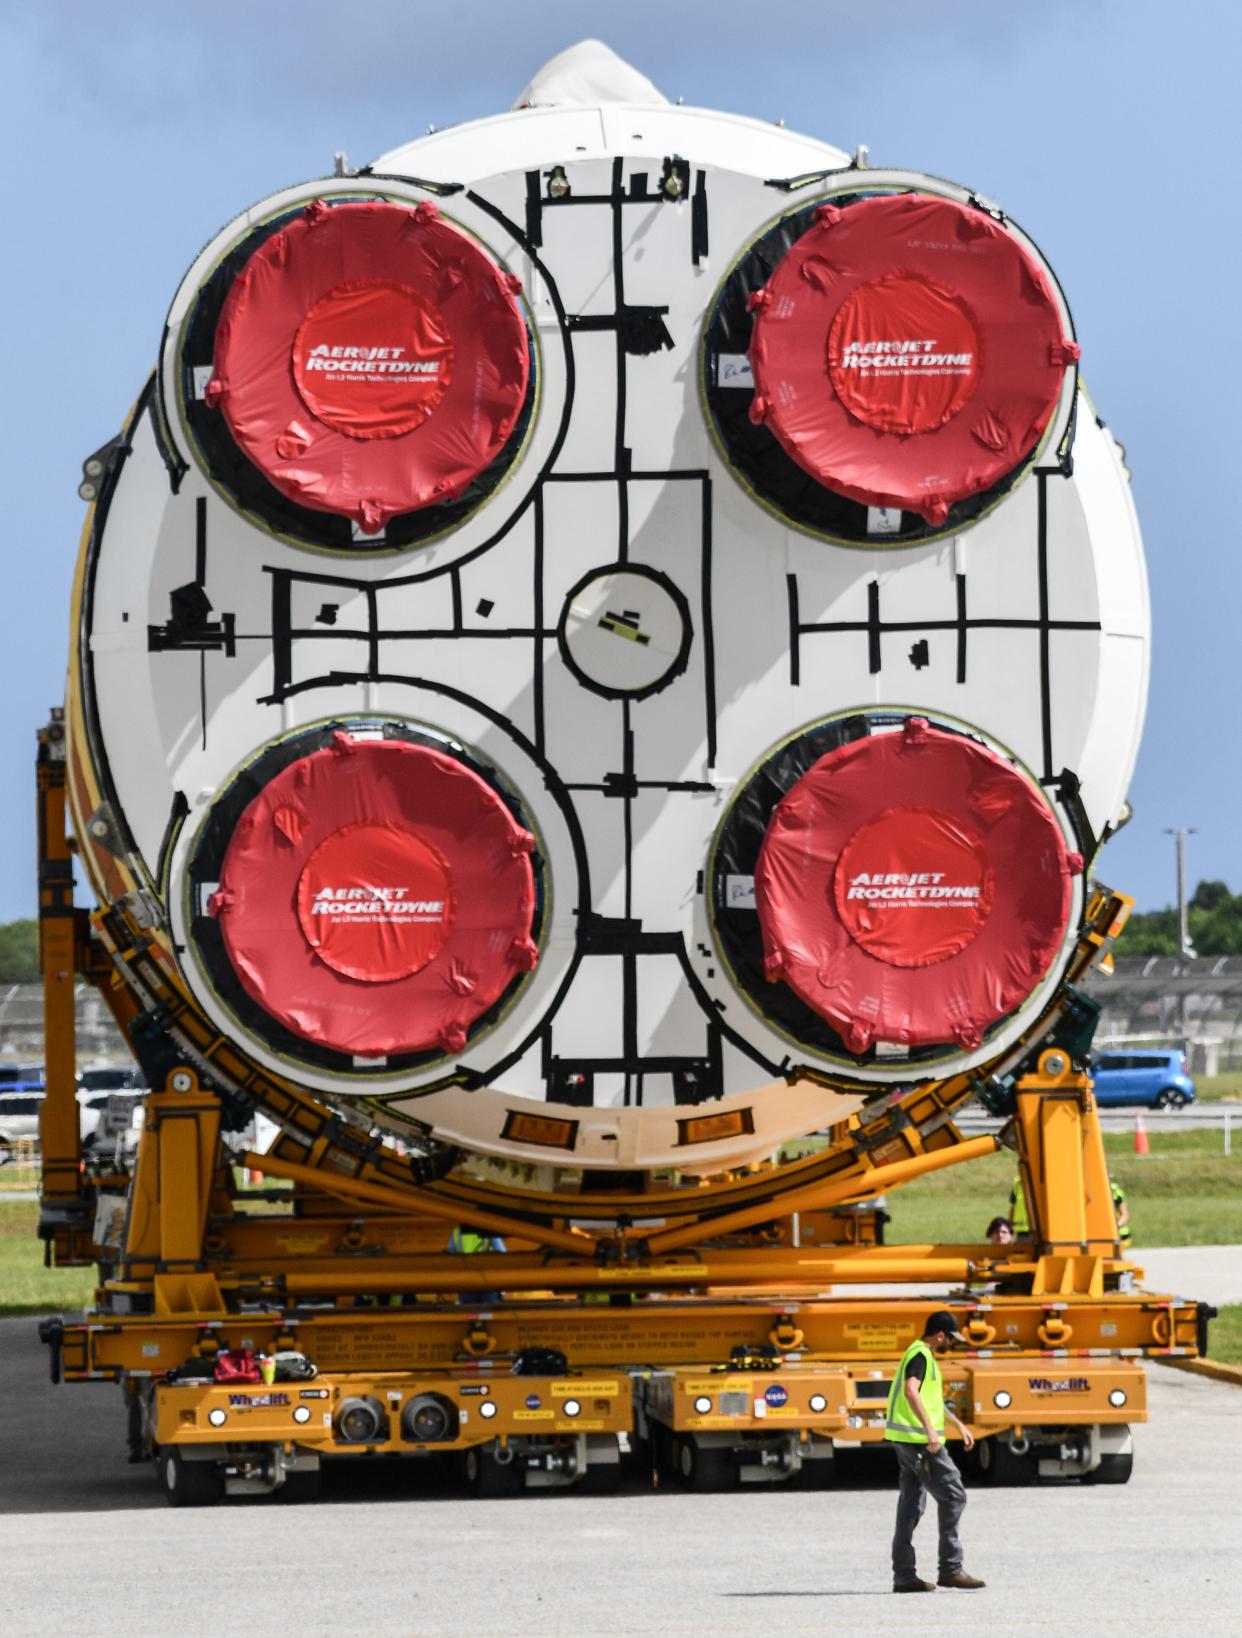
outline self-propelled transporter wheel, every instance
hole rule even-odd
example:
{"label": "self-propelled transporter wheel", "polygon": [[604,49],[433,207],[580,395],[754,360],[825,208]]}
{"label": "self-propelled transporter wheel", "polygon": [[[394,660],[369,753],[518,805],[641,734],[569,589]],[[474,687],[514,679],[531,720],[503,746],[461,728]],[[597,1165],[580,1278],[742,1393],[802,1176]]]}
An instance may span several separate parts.
{"label": "self-propelled transporter wheel", "polygon": [[320,1468],[316,1468],[299,1471],[287,1471],[283,1482],[274,1493],[275,1500],[286,1505],[296,1505],[313,1502],[319,1498],[322,1487],[322,1474]]}
{"label": "self-propelled transporter wheel", "polygon": [[160,1484],[168,1503],[174,1507],[194,1507],[212,1505],[223,1497],[225,1486],[225,1477],[214,1459],[199,1457],[191,1447],[165,1446],[158,1451],[156,1460]]}
{"label": "self-propelled transporter wheel", "polygon": [[673,1436],[673,1463],[677,1479],[684,1488],[691,1491],[718,1491],[732,1488],[738,1483],[738,1472],[727,1450],[706,1446],[691,1433],[680,1432]]}
{"label": "self-propelled transporter wheel", "polygon": [[525,1471],[523,1466],[511,1453],[508,1462],[500,1462],[492,1452],[481,1446],[471,1446],[464,1454],[463,1467],[468,1488],[480,1499],[506,1499],[520,1495],[525,1490]]}
{"label": "self-propelled transporter wheel", "polygon": [[1035,1454],[1023,1441],[1017,1450],[1001,1434],[979,1441],[976,1450],[979,1475],[984,1483],[996,1486],[1017,1487],[1031,1485],[1038,1477],[1038,1463]]}

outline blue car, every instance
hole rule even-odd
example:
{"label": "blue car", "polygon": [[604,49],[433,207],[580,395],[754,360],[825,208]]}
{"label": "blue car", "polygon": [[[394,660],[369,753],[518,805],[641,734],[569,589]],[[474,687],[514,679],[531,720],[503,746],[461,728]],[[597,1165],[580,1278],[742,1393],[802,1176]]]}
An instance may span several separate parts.
{"label": "blue car", "polygon": [[1091,1064],[1096,1100],[1101,1107],[1137,1105],[1169,1110],[1179,1109],[1196,1099],[1195,1085],[1188,1073],[1185,1055],[1179,1051],[1151,1050],[1101,1053],[1093,1057]]}

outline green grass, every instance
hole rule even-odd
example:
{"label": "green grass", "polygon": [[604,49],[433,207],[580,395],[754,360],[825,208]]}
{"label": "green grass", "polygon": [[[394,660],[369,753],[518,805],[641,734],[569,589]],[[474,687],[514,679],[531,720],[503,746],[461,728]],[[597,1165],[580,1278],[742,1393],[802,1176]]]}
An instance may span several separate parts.
{"label": "green grass", "polygon": [[1236,1100],[1242,1099],[1242,1070],[1234,1070],[1211,1076],[1194,1076],[1198,1100],[1205,1101]]}
{"label": "green grass", "polygon": [[1242,1305],[1229,1305],[1221,1308],[1216,1319],[1209,1323],[1208,1356],[1215,1361],[1242,1366]]}
{"label": "green grass", "polygon": [[[1127,1134],[1105,1135],[1104,1142],[1113,1179],[1126,1191],[1134,1248],[1242,1242],[1242,1142],[1231,1157],[1223,1156],[1221,1134],[1204,1130],[1150,1134],[1151,1154],[1145,1158],[1133,1155],[1133,1138]],[[1009,1192],[1016,1169],[1014,1156],[1006,1152],[939,1171],[890,1195],[887,1238],[892,1241],[955,1243],[980,1240],[991,1217],[1007,1212]]]}
{"label": "green grass", "polygon": [[96,1284],[94,1269],[44,1269],[43,1264],[44,1243],[37,1238],[38,1205],[33,1202],[0,1202],[0,1316],[47,1313],[82,1308],[90,1301]]}

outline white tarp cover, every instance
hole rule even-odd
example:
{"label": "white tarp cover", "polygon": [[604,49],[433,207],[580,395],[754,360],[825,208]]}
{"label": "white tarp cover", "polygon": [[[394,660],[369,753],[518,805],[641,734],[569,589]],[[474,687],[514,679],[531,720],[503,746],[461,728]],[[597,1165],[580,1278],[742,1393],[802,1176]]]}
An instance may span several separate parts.
{"label": "white tarp cover", "polygon": [[609,103],[640,104],[668,104],[668,99],[659,92],[648,78],[625,62],[600,40],[587,39],[568,48],[551,59],[537,72],[515,102],[514,108],[574,105],[596,106]]}

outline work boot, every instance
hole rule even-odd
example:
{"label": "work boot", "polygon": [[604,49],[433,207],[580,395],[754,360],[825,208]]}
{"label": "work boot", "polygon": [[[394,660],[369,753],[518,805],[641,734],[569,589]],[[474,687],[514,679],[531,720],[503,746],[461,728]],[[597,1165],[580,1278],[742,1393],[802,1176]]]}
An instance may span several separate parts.
{"label": "work boot", "polygon": [[897,1593],[913,1593],[932,1592],[936,1590],[934,1584],[915,1577],[908,1581],[894,1583],[893,1591]]}
{"label": "work boot", "polygon": [[982,1589],[986,1582],[959,1570],[954,1572],[940,1575],[938,1585],[942,1588],[961,1590]]}

